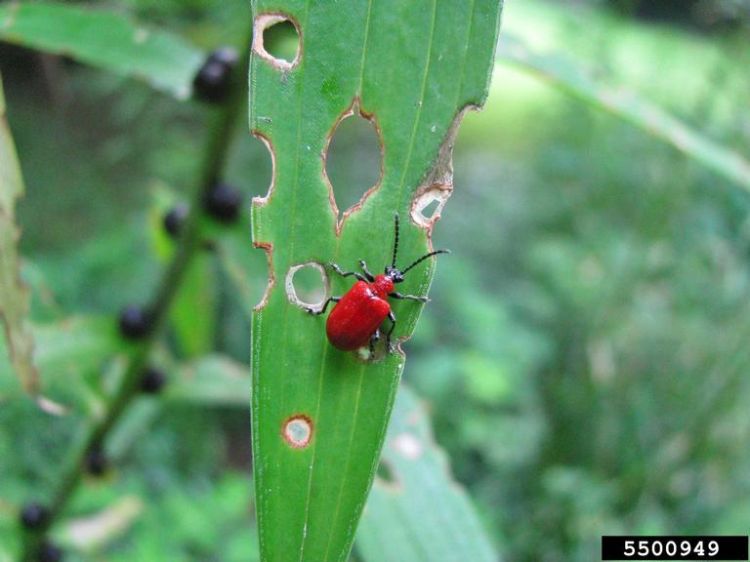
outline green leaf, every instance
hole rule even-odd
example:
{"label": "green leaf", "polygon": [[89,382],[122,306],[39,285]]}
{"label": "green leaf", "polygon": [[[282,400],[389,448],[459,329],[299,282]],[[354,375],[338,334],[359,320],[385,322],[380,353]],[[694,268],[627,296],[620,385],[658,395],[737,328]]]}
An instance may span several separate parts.
{"label": "green leaf", "polygon": [[[372,362],[334,348],[327,342],[324,316],[312,316],[289,300],[286,285],[290,268],[310,262],[321,264],[336,262],[349,271],[363,258],[377,271],[390,261],[394,212],[400,212],[402,225],[399,265],[405,264],[428,251],[429,226],[421,228],[410,219],[412,203],[418,194],[445,200],[452,187],[450,159],[453,139],[464,107],[481,105],[486,96],[499,23],[500,3],[496,0],[465,2],[436,0],[428,4],[397,1],[320,3],[260,0],[252,4],[256,25],[250,77],[250,130],[267,141],[275,158],[273,185],[267,197],[257,201],[253,209],[253,242],[267,251],[271,268],[268,293],[253,315],[253,444],[262,557],[268,561],[311,561],[346,560],[374,473],[404,362],[402,351]],[[374,120],[380,132],[384,159],[381,181],[337,227],[336,186],[330,191],[323,174],[326,146],[337,123],[353,107]],[[271,23],[277,13],[287,14],[297,22],[302,38],[298,63],[278,63],[262,53],[263,22]],[[400,341],[412,335],[421,306],[407,300],[393,305],[398,322],[394,335]],[[434,266],[428,262],[413,270],[399,289],[406,294],[427,294]],[[353,284],[327,270],[334,295],[341,295]]]}
{"label": "green leaf", "polygon": [[216,271],[210,255],[203,253],[196,256],[188,267],[182,284],[176,296],[170,316],[171,325],[179,340],[181,349],[185,356],[194,357],[210,351],[213,347],[216,324]]}
{"label": "green leaf", "polygon": [[95,9],[50,2],[23,3],[15,2],[0,5],[0,39],[23,46],[71,57],[79,61],[125,76],[133,77],[146,81],[155,88],[167,92],[179,99],[186,99],[191,95],[193,78],[204,58],[203,53],[177,36],[164,31],[147,28],[137,24],[121,14]]}
{"label": "green leaf", "polygon": [[[34,357],[41,379],[40,385],[45,397],[52,399],[40,399],[39,404],[52,413],[74,410],[89,415],[98,414],[103,404],[102,374],[108,361],[125,349],[112,317],[70,317],[63,321],[31,327],[35,344]],[[11,365],[5,361],[5,343],[0,339],[0,402],[16,400],[20,391],[16,386],[6,384],[11,374]]]}
{"label": "green leaf", "polygon": [[166,390],[166,399],[196,403],[206,406],[210,405],[223,406],[247,406],[251,384],[249,367],[239,363],[229,358],[218,355],[208,355],[196,360],[180,366],[176,371]]}
{"label": "green leaf", "polygon": [[[356,542],[357,554],[367,562],[390,562],[394,560],[427,561],[433,562],[463,560],[496,562],[498,557],[468,496],[450,475],[445,453],[434,443],[427,410],[410,388],[402,387],[396,399],[380,465],[386,467],[385,476],[376,477],[364,511]],[[247,391],[251,385],[251,375],[248,367],[221,355],[211,355],[170,370],[174,375],[167,388],[165,399],[209,405],[247,408]]]}
{"label": "green leaf", "polygon": [[585,102],[601,108],[671,145],[676,149],[744,188],[750,191],[750,162],[739,153],[714,142],[655,104],[623,88],[611,86],[593,78],[570,60],[555,54],[542,54],[535,52],[519,38],[505,34],[498,46],[498,60],[503,63],[510,64],[541,78],[562,91]]}
{"label": "green leaf", "polygon": [[46,383],[57,377],[65,377],[99,369],[106,360],[124,349],[124,344],[117,328],[117,323],[109,316],[83,316],[79,317],[69,317],[63,321],[46,325],[33,327],[37,343],[36,358]]}
{"label": "green leaf", "polygon": [[34,342],[28,322],[30,302],[28,290],[20,279],[20,261],[17,249],[19,232],[15,224],[15,206],[17,199],[23,195],[24,187],[19,163],[7,121],[4,94],[0,75],[0,317],[5,333],[10,360],[25,390],[32,394],[39,394],[39,377],[33,359]]}
{"label": "green leaf", "polygon": [[440,562],[447,561],[497,562],[498,557],[468,497],[451,477],[445,453],[434,443],[426,410],[409,388],[402,387],[396,400],[392,421],[386,438],[380,470],[365,508],[356,543],[356,551],[367,562],[387,562],[398,560]]}

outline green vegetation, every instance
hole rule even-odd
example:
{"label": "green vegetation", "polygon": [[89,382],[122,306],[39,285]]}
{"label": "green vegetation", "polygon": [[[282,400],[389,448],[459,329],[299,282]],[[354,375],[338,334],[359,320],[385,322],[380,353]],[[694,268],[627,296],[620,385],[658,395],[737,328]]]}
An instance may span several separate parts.
{"label": "green vegetation", "polygon": [[[455,147],[455,190],[434,230],[434,247],[450,247],[454,254],[440,262],[425,308],[405,349],[407,359],[381,466],[354,543],[352,560],[436,560],[433,547],[461,559],[562,560],[594,560],[602,534],[743,534],[750,519],[748,402],[750,249],[747,167],[750,138],[748,22],[733,14],[716,27],[694,26],[682,12],[658,22],[641,19],[637,2],[528,2],[506,4],[492,85],[484,112],[467,114]],[[14,212],[21,235],[22,276],[31,293],[30,327],[46,410],[25,394],[6,350],[0,358],[0,561],[17,559],[30,540],[18,523],[18,511],[29,502],[53,503],[66,473],[80,476],[48,534],[70,560],[259,560],[250,442],[251,309],[263,296],[268,270],[264,253],[251,247],[250,197],[266,195],[272,174],[267,149],[246,132],[243,104],[234,119],[228,109],[183,99],[206,52],[222,44],[245,46],[250,13],[245,1],[110,0],[92,16],[83,2],[69,10],[154,33],[152,64],[92,50],[33,26],[28,39],[6,22],[17,3],[0,4],[0,62],[9,124],[27,187]],[[117,313],[129,303],[147,303],[163,286],[182,245],[164,232],[162,218],[176,204],[200,201],[206,170],[216,167],[244,195],[240,219],[230,225],[195,212],[189,220],[190,261],[182,267],[163,336],[147,343],[124,341],[117,332]],[[168,376],[163,393],[130,399],[104,442],[110,468],[103,477],[79,473],[77,461],[137,362],[147,359]],[[361,233],[383,228],[372,241],[360,234],[346,243],[344,267],[361,254],[376,268],[390,248],[393,209],[388,204],[362,219]],[[360,185],[365,163],[378,160],[343,130],[330,176],[343,185]],[[406,258],[426,247],[413,227]],[[22,2],[19,12],[44,13],[45,2]],[[413,465],[398,454],[402,447],[422,453]],[[68,53],[69,59],[18,47]],[[627,92],[615,104],[602,93]],[[400,432],[413,432],[416,441],[398,441]],[[336,294],[348,285],[333,279]],[[323,249],[311,257],[333,258]],[[321,328],[324,320],[302,317]],[[112,32],[110,42],[129,38]]]}
{"label": "green vegetation", "polygon": [[[375,471],[404,364],[402,352],[389,353],[386,330],[379,346],[371,346],[371,361],[359,353],[342,353],[331,346],[326,337],[325,317],[308,315],[305,303],[322,303],[329,295],[343,295],[352,284],[329,268],[325,283],[319,271],[316,285],[299,286],[298,276],[314,264],[338,263],[346,272],[356,268],[362,258],[379,274],[387,263],[402,268],[429,251],[429,229],[420,230],[407,218],[419,192],[449,182],[450,153],[442,148],[452,142],[457,116],[466,105],[480,106],[486,96],[500,17],[500,5],[494,0],[465,3],[435,2],[427,12],[418,4],[394,0],[308,10],[304,2],[286,2],[284,12],[294,17],[302,38],[296,57],[272,59],[259,45],[260,24],[256,24],[250,75],[250,128],[267,143],[275,161],[273,183],[266,198],[253,204],[253,243],[267,252],[271,279],[268,292],[253,314],[253,449],[261,554],[268,562],[342,560],[348,554]],[[352,119],[370,118],[377,132],[382,171],[376,187],[366,185],[357,196],[361,209],[343,207],[335,185],[321,173],[328,157],[328,144],[340,121],[353,113]],[[396,321],[392,344],[411,336],[421,307],[412,300],[393,305]],[[407,295],[425,295],[429,287],[432,267],[427,263],[412,272],[397,289]],[[403,217],[399,231],[398,260],[393,262],[393,213]],[[278,4],[259,1],[252,6],[259,13],[273,13]],[[300,293],[318,289],[317,299]],[[296,440],[289,427],[305,432]]]}

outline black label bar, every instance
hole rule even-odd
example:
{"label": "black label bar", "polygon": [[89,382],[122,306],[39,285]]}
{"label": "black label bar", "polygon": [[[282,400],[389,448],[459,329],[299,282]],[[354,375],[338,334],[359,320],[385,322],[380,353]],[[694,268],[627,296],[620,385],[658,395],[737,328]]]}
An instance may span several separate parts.
{"label": "black label bar", "polygon": [[683,561],[704,560],[747,561],[749,556],[748,549],[748,536],[603,536],[602,541],[602,560],[678,560]]}

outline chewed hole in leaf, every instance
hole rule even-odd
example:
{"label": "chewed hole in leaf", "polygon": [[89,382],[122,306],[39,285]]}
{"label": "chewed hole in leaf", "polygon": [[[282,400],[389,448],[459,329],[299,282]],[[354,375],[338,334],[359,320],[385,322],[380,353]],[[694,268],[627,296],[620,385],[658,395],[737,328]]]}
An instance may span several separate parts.
{"label": "chewed hole in leaf", "polygon": [[425,207],[421,209],[421,213],[424,218],[428,220],[432,218],[439,207],[439,203],[437,199],[432,199]]}
{"label": "chewed hole in leaf", "polygon": [[325,172],[332,189],[337,209],[346,211],[361,203],[369,191],[377,187],[382,176],[382,145],[375,122],[363,116],[357,110],[352,110],[340,120],[334,130],[325,155]]}
{"label": "chewed hole in leaf", "polygon": [[299,29],[294,21],[285,15],[277,14],[266,14],[257,16],[254,27],[253,50],[260,56],[268,61],[279,70],[290,70],[299,63],[301,52],[301,42]]}
{"label": "chewed hole in leaf", "polygon": [[255,136],[243,135],[237,139],[237,146],[234,154],[243,154],[242,158],[231,158],[231,173],[233,177],[241,178],[248,183],[250,194],[254,197],[259,197],[263,198],[268,196],[273,180],[275,164],[275,155],[274,150],[268,139],[256,132]]}
{"label": "chewed hole in leaf", "polygon": [[285,20],[268,27],[264,32],[264,43],[266,51],[273,57],[277,59],[281,59],[291,64],[297,56],[299,49],[299,38],[295,25],[289,20]]}
{"label": "chewed hole in leaf", "polygon": [[413,221],[417,224],[423,227],[429,227],[440,218],[440,214],[447,200],[450,196],[452,190],[451,186],[437,185],[433,185],[417,194],[412,202],[411,215]]}
{"label": "chewed hole in leaf", "polygon": [[304,448],[309,444],[312,438],[313,430],[313,424],[311,419],[307,416],[303,414],[296,414],[285,420],[282,429],[282,437],[292,448]]}
{"label": "chewed hole in leaf", "polygon": [[294,304],[305,309],[319,310],[323,305],[330,291],[330,286],[328,276],[323,266],[315,262],[309,262],[293,266],[288,271],[285,285],[288,299]]}

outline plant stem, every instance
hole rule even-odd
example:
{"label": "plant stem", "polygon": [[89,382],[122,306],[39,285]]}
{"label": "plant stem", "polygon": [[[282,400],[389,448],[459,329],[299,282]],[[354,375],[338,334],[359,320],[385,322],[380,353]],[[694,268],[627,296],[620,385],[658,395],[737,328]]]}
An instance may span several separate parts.
{"label": "plant stem", "polygon": [[65,508],[81,481],[86,456],[91,449],[102,444],[106,436],[139,392],[141,378],[152,350],[165,326],[171,305],[185,277],[186,272],[193,257],[201,248],[202,241],[201,230],[204,197],[222,173],[234,137],[233,133],[242,109],[246,106],[246,71],[249,64],[250,36],[241,47],[242,55],[232,75],[233,81],[229,98],[220,108],[214,110],[204,151],[198,179],[186,219],[181,229],[174,255],[160,282],[150,310],[152,324],[149,334],[137,344],[121,383],[103,419],[92,427],[73,463],[69,466],[61,479],[61,483],[49,506],[50,515],[43,528],[26,536],[24,561],[32,562],[46,532],[54,523]]}

